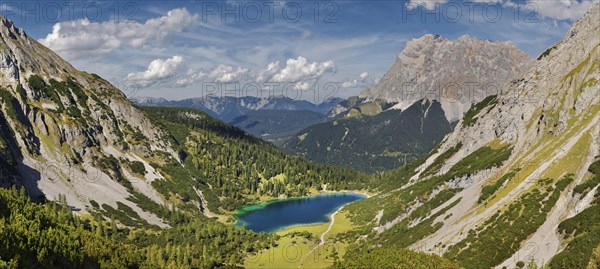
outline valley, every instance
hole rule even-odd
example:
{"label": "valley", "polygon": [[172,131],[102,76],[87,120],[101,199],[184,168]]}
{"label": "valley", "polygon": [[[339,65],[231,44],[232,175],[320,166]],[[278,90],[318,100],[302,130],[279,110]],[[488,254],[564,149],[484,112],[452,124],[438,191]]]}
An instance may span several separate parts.
{"label": "valley", "polygon": [[[456,30],[448,38],[426,32],[400,39],[404,47],[381,78],[374,79],[366,72],[350,72],[362,54],[343,46],[366,42],[372,54],[384,49],[375,45],[384,35],[372,39],[338,43],[309,50],[311,55],[345,53],[340,65],[327,60],[313,62],[301,56],[269,62],[265,70],[219,65],[213,70],[193,69],[217,58],[227,61],[270,61],[273,54],[292,55],[313,38],[321,40],[323,33],[303,32],[301,36],[278,37],[281,48],[266,49],[251,43],[243,51],[231,52],[241,34],[233,25],[208,25],[184,8],[171,10],[164,16],[141,23],[133,20],[117,32],[119,23],[86,21],[58,22],[46,38],[35,38],[0,14],[0,268],[329,268],[333,269],[544,268],[600,269],[600,33],[600,3],[589,3],[589,10],[569,23],[555,21],[552,27],[569,27],[559,40],[534,58],[511,42],[475,38]],[[93,53],[101,72],[126,70],[139,62],[102,66],[122,46],[140,53],[168,53],[144,43],[172,43],[183,47],[190,55],[200,55],[199,64],[179,56],[151,61],[147,70],[126,75],[153,96],[158,88],[164,97],[133,96],[103,76],[78,69],[84,56],[63,57],[71,37],[61,31],[92,26],[105,37],[116,31],[121,39],[135,36],[134,42],[103,42],[103,50]],[[337,77],[348,98],[328,97],[319,104],[285,97],[190,95],[184,88],[208,81],[239,84],[286,83],[310,93],[309,84],[336,73],[358,73],[357,78]],[[213,42],[195,34],[193,27],[177,28],[189,22],[196,27],[228,34],[228,45],[213,46],[208,52],[186,46],[198,42]],[[80,51],[100,41],[76,38]],[[450,85],[471,85],[469,92],[456,93]],[[140,36],[141,28],[152,26],[157,36]],[[264,26],[258,23],[248,32],[259,36]],[[223,59],[225,51],[236,57]],[[150,7],[142,12],[160,12]]]}

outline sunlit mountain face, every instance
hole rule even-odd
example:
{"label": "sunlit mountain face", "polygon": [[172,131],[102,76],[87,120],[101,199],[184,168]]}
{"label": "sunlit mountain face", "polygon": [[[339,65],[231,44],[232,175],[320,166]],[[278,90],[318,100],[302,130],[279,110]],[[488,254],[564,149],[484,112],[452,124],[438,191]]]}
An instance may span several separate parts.
{"label": "sunlit mountain face", "polygon": [[596,268],[600,268],[600,15],[598,0],[496,0],[308,1],[2,1],[0,10],[0,268]]}

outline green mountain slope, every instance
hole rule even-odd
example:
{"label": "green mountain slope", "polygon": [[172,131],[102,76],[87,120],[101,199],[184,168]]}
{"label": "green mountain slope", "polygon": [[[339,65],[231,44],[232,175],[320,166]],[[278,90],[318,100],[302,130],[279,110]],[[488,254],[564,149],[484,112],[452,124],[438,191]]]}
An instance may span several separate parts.
{"label": "green mountain slope", "polygon": [[511,268],[527,266],[547,266],[551,268],[597,268],[600,245],[597,234],[598,158],[600,151],[600,38],[600,4],[595,4],[582,19],[576,22],[562,40],[541,56],[531,69],[505,87],[499,95],[490,97],[473,107],[443,142],[426,156],[395,170],[379,175],[373,186],[378,186],[378,195],[350,205],[342,213],[348,214],[358,228],[348,241],[358,240],[349,249],[373,249],[395,247],[406,247],[440,255],[467,268]]}
{"label": "green mountain slope", "polygon": [[306,156],[308,159],[323,163],[329,163],[353,168],[368,172],[373,172],[391,169],[398,167],[428,152],[452,130],[452,126],[446,119],[439,103],[435,102],[424,101],[415,103],[404,111],[396,110],[388,110],[372,116],[365,115],[356,117],[339,119],[311,126],[304,130],[284,144],[285,151]]}
{"label": "green mountain slope", "polygon": [[302,158],[285,155],[281,151],[270,144],[247,134],[243,131],[212,118],[205,113],[194,109],[178,108],[144,107],[144,110],[161,126],[171,134],[163,139],[170,141],[180,158],[167,163],[156,165],[158,171],[174,175],[171,180],[155,181],[152,186],[165,195],[171,192],[185,195],[185,197],[198,197],[191,186],[200,189],[212,212],[220,212],[220,208],[230,211],[249,202],[257,201],[253,197],[264,196],[277,197],[281,195],[292,196],[303,196],[319,190],[327,183],[328,189],[338,190],[343,189],[361,189],[367,179],[365,176],[347,169],[312,163]]}
{"label": "green mountain slope", "polygon": [[7,268],[212,268],[229,264],[234,265],[240,262],[245,253],[268,247],[273,238],[265,234],[257,234],[249,231],[226,226],[213,220],[208,220],[193,214],[181,213],[176,227],[162,231],[151,229],[132,229],[118,226],[113,222],[85,219],[73,215],[70,208],[65,202],[41,204],[31,202],[24,191],[0,189],[0,268]]}
{"label": "green mountain slope", "polygon": [[369,178],[353,171],[313,163],[298,157],[287,156],[273,146],[209,116],[202,112],[190,109],[149,108],[145,110],[135,107],[117,88],[98,76],[79,71],[16,27],[8,20],[0,16],[0,54],[6,66],[0,74],[0,183],[2,187],[17,187],[24,191],[0,189],[0,267],[21,268],[208,268],[240,265],[246,255],[273,246],[274,236],[252,232],[232,226],[231,211],[246,203],[274,198],[282,195],[295,196],[316,193],[325,183],[329,189],[359,189]]}
{"label": "green mountain slope", "polygon": [[317,112],[303,110],[299,111],[277,110],[260,110],[248,112],[244,115],[235,118],[228,123],[240,128],[257,137],[260,137],[277,145],[281,144],[293,136],[299,131],[307,127],[320,122],[325,118],[325,115]]}

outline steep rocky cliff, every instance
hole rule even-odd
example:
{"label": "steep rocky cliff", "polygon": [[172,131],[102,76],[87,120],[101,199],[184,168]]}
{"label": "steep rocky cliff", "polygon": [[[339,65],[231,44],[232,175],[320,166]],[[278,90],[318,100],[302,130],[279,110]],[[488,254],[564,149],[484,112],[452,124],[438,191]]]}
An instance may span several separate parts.
{"label": "steep rocky cliff", "polygon": [[404,49],[398,56],[395,62],[381,80],[375,85],[362,91],[359,96],[369,101],[381,99],[391,103],[396,103],[395,109],[403,109],[422,99],[438,100],[441,104],[449,121],[459,120],[472,104],[477,103],[489,95],[496,94],[516,75],[526,70],[531,62],[530,57],[510,42],[500,42],[481,40],[464,35],[454,40],[449,40],[438,35],[428,34],[422,37],[409,41]]}
{"label": "steep rocky cliff", "polygon": [[[144,159],[149,159],[156,152],[163,152],[167,155],[174,155],[169,146],[159,138],[165,136],[164,132],[154,126],[144,113],[135,108],[114,86],[97,76],[76,70],[67,62],[16,27],[6,18],[0,16],[0,96],[1,100],[0,119],[3,137],[2,149],[4,162],[9,164],[3,169],[12,171],[9,177],[7,172],[2,176],[2,185],[6,186],[11,184],[24,185],[31,196],[36,199],[57,199],[60,193],[65,195],[69,205],[85,212],[91,200],[116,207],[116,201],[124,203],[154,224],[163,225],[157,217],[140,209],[136,204],[126,199],[134,192],[142,193],[158,203],[163,202],[150,185],[151,180],[162,178]],[[128,163],[141,161],[149,173],[137,176],[120,168]]]}

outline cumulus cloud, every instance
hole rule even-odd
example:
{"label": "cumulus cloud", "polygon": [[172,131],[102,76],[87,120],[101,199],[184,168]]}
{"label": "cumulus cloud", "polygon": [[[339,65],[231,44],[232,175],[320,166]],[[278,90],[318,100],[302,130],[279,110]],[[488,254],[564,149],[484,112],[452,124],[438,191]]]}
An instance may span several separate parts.
{"label": "cumulus cloud", "polygon": [[149,65],[146,71],[142,72],[135,73],[131,73],[126,77],[126,81],[135,83],[141,87],[148,87],[157,83],[163,81],[172,77],[178,74],[179,72],[185,65],[183,57],[179,56],[175,56],[168,59],[157,59],[152,61]]}
{"label": "cumulus cloud", "polygon": [[283,67],[279,61],[271,62],[265,69],[257,71],[252,71],[248,68],[236,67],[225,65],[220,65],[210,71],[202,70],[190,70],[176,81],[175,86],[182,87],[186,87],[198,82],[233,83],[247,81],[254,81],[259,83],[274,82],[285,84],[290,83],[295,84],[298,89],[305,90],[310,89],[314,83],[325,74],[335,72],[335,66],[332,61],[318,62],[310,62],[305,58],[300,56],[296,58],[289,58]]}
{"label": "cumulus cloud", "polygon": [[276,74],[280,69],[280,63],[281,62],[277,61],[269,64],[266,69],[262,71],[257,75],[256,80],[258,82],[265,82]]}
{"label": "cumulus cloud", "polygon": [[367,72],[362,72],[356,79],[348,81],[342,82],[341,87],[344,88],[352,88],[360,86],[364,86],[367,82],[369,75]]}
{"label": "cumulus cloud", "polygon": [[147,20],[145,23],[140,23],[131,21],[123,22],[116,22],[112,20],[98,23],[89,21],[85,19],[66,22],[54,23],[52,32],[44,38],[40,40],[41,43],[64,56],[68,58],[76,58],[94,55],[100,55],[109,53],[119,48],[127,46],[136,48],[153,43],[158,43],[168,36],[173,33],[181,32],[197,23],[199,16],[188,12],[185,8],[171,10],[164,16]]}
{"label": "cumulus cloud", "polygon": [[[490,4],[499,3],[509,7],[517,5],[527,5],[528,9],[523,12],[534,11],[543,17],[552,19],[563,20],[576,20],[583,16],[591,7],[594,4],[600,0],[550,0],[527,0],[523,1],[509,0],[472,0],[469,2],[485,3]],[[448,3],[450,0],[409,0],[406,5],[409,10],[415,9],[419,7],[429,10],[435,10],[437,5],[442,5]]]}
{"label": "cumulus cloud", "polygon": [[228,66],[224,65],[220,65],[209,72],[189,70],[186,75],[177,80],[176,85],[180,87],[185,87],[201,81],[206,82],[229,83],[233,83],[243,81],[249,79],[249,69],[245,68]]}
{"label": "cumulus cloud", "polygon": [[295,59],[291,58],[286,61],[286,66],[280,69],[279,68],[279,62],[270,63],[268,68],[274,73],[268,80],[274,82],[300,82],[317,79],[324,75],[326,73],[335,72],[335,66],[332,60],[320,63],[316,62],[309,63],[307,59],[301,56],[300,56]]}
{"label": "cumulus cloud", "polygon": [[438,4],[444,4],[448,2],[448,0],[411,0],[406,4],[408,9],[411,10],[416,8],[420,6],[428,10],[434,10]]}
{"label": "cumulus cloud", "polygon": [[331,73],[335,72],[335,66],[332,60],[319,63],[315,62],[310,63],[307,59],[299,55],[296,59],[291,58],[286,61],[286,65],[282,68],[279,62],[273,62],[268,65],[266,69],[260,72],[256,79],[257,82],[294,83],[297,89],[302,90],[307,90],[311,88],[317,80],[327,73]]}
{"label": "cumulus cloud", "polygon": [[562,0],[558,1],[536,0],[529,0],[528,3],[534,6],[539,14],[544,17],[560,20],[576,20],[582,17],[598,0]]}

